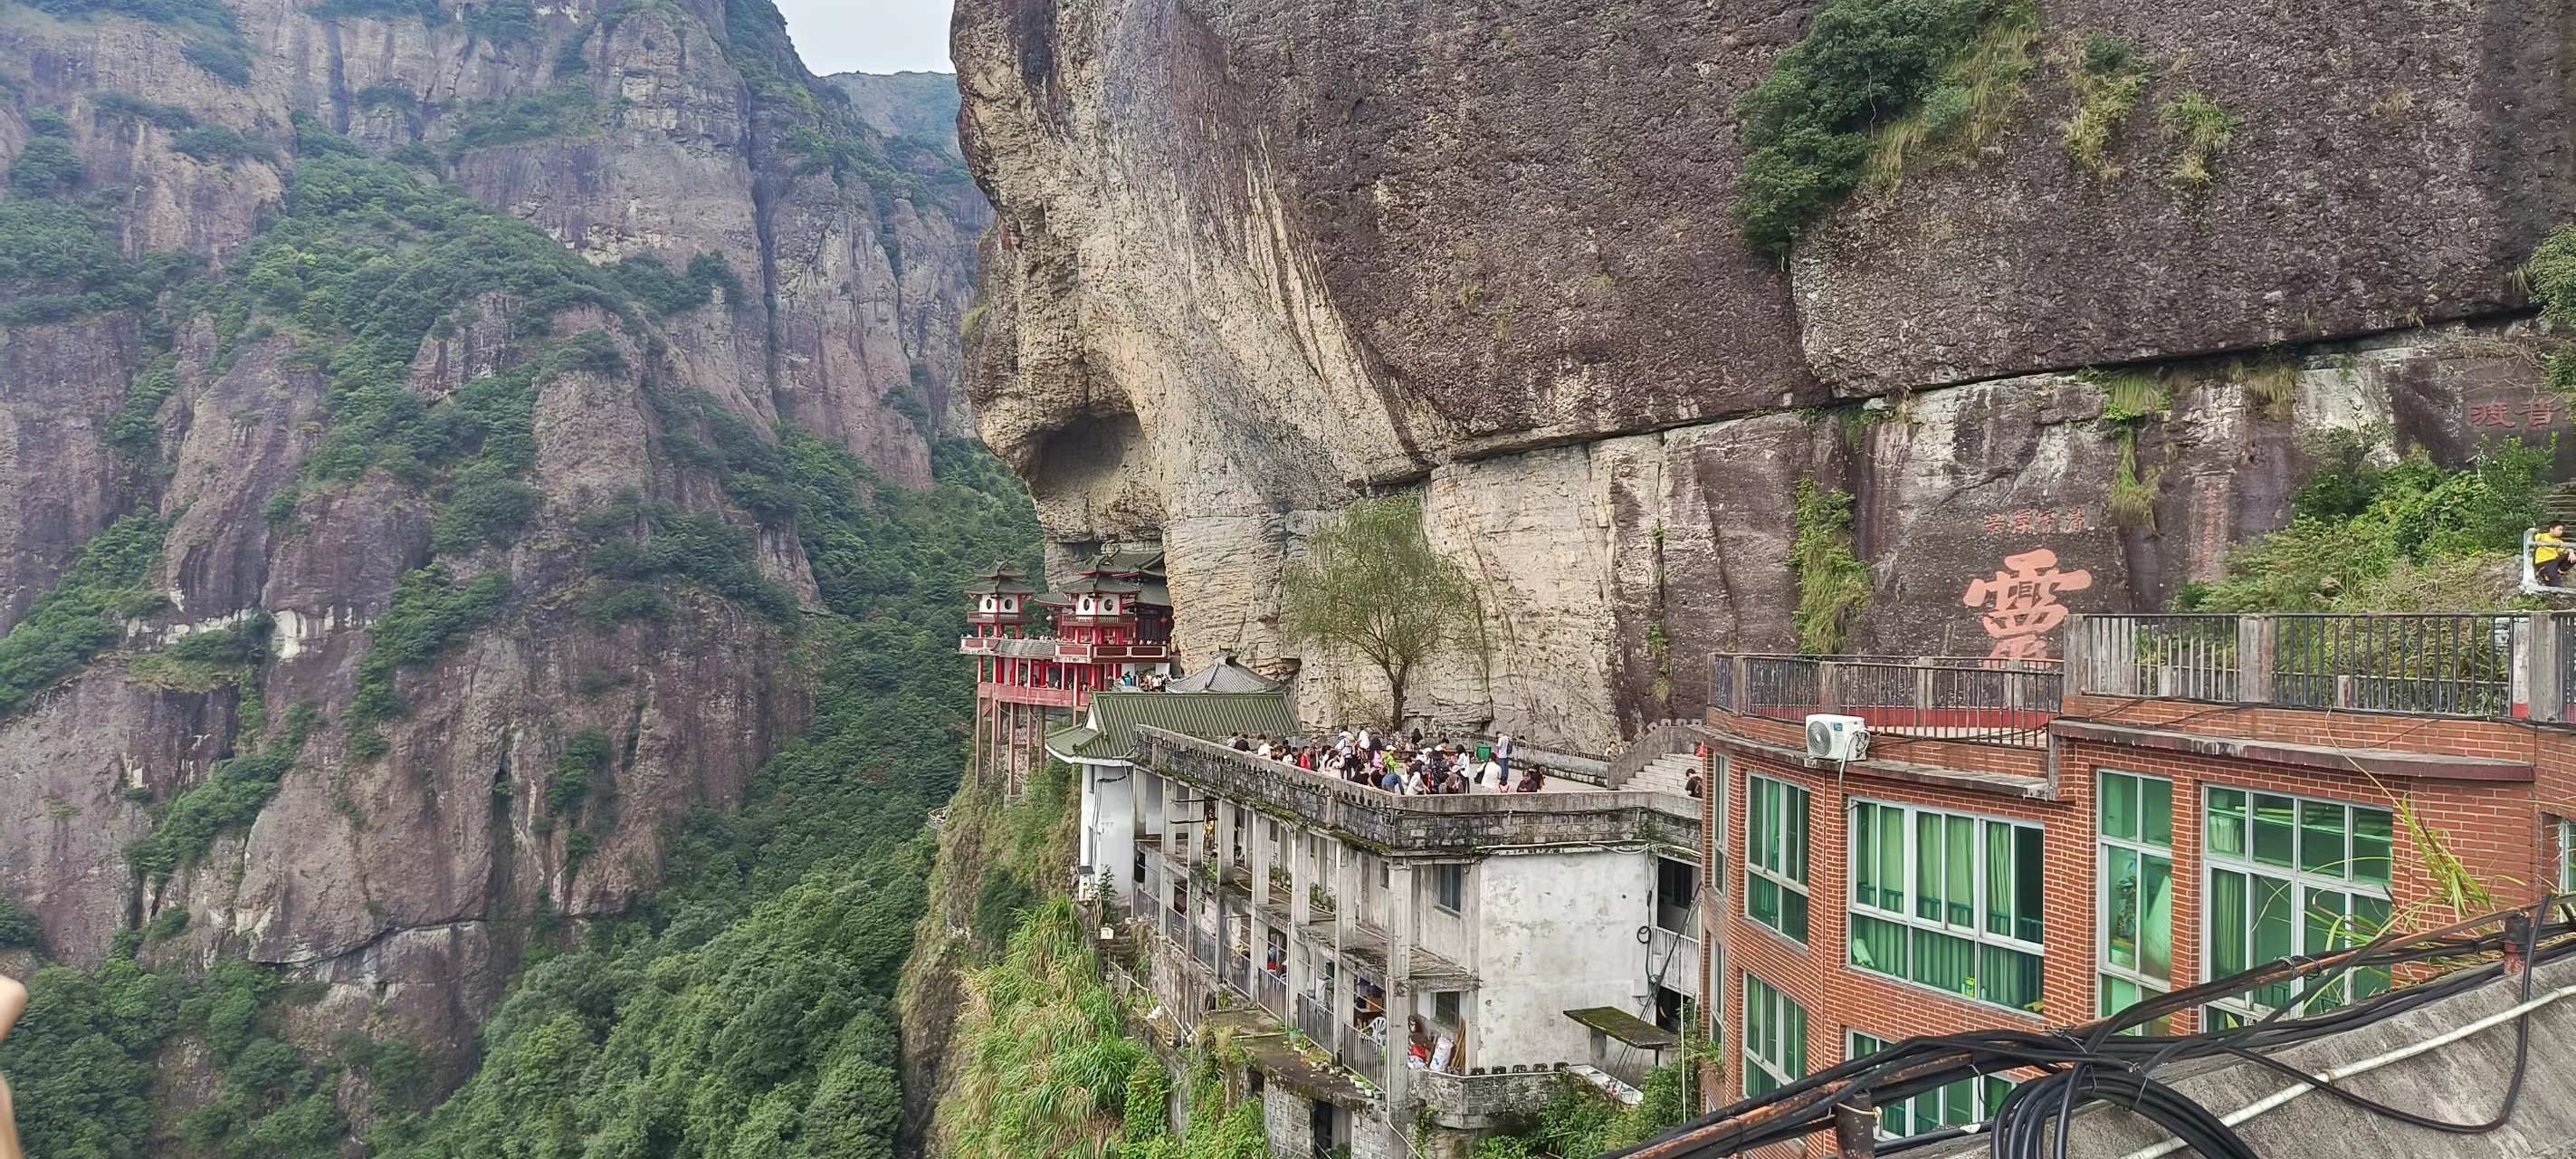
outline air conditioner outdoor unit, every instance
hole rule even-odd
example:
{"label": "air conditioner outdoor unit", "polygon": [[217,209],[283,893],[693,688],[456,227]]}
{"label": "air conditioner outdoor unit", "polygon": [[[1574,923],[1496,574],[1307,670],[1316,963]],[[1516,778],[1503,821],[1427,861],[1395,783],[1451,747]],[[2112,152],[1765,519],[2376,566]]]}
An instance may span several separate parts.
{"label": "air conditioner outdoor unit", "polygon": [[1867,759],[1869,735],[1864,721],[1858,717],[1818,714],[1806,717],[1807,754],[1813,758],[1843,762]]}

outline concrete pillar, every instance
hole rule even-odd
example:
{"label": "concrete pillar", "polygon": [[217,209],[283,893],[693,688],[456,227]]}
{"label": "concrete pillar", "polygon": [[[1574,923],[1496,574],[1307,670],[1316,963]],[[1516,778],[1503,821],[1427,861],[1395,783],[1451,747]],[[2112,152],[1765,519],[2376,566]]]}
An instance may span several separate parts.
{"label": "concrete pillar", "polygon": [[1408,1101],[1412,1073],[1405,1063],[1409,1050],[1411,1017],[1416,1003],[1411,980],[1414,946],[1417,939],[1414,865],[1410,862],[1398,861],[1390,863],[1386,895],[1388,981],[1386,1052],[1387,1095],[1391,1107],[1403,1107]]}
{"label": "concrete pillar", "polygon": [[1271,844],[1265,837],[1265,829],[1275,822],[1254,810],[1245,820],[1248,845],[1248,871],[1251,877],[1250,890],[1256,904],[1267,902],[1269,894],[1269,872],[1274,862]]}
{"label": "concrete pillar", "polygon": [[1289,917],[1293,926],[1302,929],[1313,919],[1311,891],[1316,879],[1313,869],[1313,835],[1299,828],[1288,827],[1284,842],[1289,868]]}
{"label": "concrete pillar", "polygon": [[2277,644],[2276,620],[2264,615],[2239,616],[2237,624],[2237,700],[2242,703],[2269,703],[2273,695],[2273,678]]}

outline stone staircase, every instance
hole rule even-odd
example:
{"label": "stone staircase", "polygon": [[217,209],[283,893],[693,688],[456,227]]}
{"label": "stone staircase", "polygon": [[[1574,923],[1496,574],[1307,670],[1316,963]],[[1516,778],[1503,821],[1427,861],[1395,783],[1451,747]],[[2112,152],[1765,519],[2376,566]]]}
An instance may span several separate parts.
{"label": "stone staircase", "polygon": [[1649,763],[1621,788],[1628,790],[1666,793],[1677,796],[1688,796],[1688,779],[1701,770],[1700,758],[1690,753],[1680,753],[1660,757]]}

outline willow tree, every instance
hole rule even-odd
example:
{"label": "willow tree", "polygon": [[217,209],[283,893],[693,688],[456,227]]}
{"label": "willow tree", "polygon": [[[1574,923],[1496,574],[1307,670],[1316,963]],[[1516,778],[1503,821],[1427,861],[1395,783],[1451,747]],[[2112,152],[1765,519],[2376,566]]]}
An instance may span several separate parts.
{"label": "willow tree", "polygon": [[1433,551],[1423,531],[1423,511],[1417,497],[1355,502],[1333,525],[1310,537],[1304,557],[1290,565],[1283,577],[1283,621],[1292,635],[1326,649],[1359,654],[1380,669],[1389,687],[1390,726],[1402,726],[1410,677],[1421,664],[1472,635],[1477,614],[1476,596],[1462,568]]}

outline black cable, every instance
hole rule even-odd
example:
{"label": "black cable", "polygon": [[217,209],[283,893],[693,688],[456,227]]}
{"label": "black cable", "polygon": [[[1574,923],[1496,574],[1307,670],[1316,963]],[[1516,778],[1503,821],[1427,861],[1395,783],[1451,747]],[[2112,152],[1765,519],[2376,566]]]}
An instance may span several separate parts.
{"label": "black cable", "polygon": [[[1836,1106],[1862,1090],[1887,1107],[1956,1082],[2017,1070],[2044,1072],[2014,1088],[1983,1129],[1996,1159],[2040,1159],[2065,1152],[2072,1116],[2090,1102],[2112,1102],[2156,1122],[2209,1159],[2254,1159],[2251,1151],[2218,1117],[2151,1076],[2171,1063],[2214,1057],[2239,1058],[2296,1078],[2360,1110],[2421,1128],[2464,1134],[2490,1132],[2510,1120],[2528,1074],[2530,1010],[2518,1015],[2515,1071],[2495,1119],[2483,1124],[2448,1123],[2363,1098],[2262,1054],[2363,1027],[2484,986],[2502,977],[2512,956],[2522,960],[2521,1002],[2528,1005],[2537,969],[2576,954],[2576,894],[2422,935],[2390,934],[2355,949],[2271,963],[2213,983],[2149,1000],[2090,1026],[2050,1032],[2003,1030],[1908,1039],[1720,1110],[1620,1157],[1676,1159],[1734,1154],[1830,1129]],[[2286,983],[2301,987],[2295,999],[2246,1024],[2220,1031],[2178,1036],[2129,1033],[2174,1013]],[[2425,965],[2450,966],[2443,975],[2321,1012],[2305,1012],[2321,990],[2341,984],[2351,994],[2363,972]],[[1884,1145],[1893,1153],[1966,1137],[1975,1129],[1947,1128]]]}

